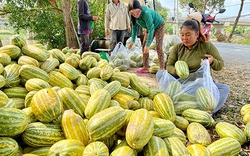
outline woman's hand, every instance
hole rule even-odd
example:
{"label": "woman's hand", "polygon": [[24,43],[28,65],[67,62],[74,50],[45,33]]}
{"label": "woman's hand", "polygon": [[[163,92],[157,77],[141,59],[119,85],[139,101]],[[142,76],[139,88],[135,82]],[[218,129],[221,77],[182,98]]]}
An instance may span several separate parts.
{"label": "woman's hand", "polygon": [[212,55],[206,54],[205,53],[205,57],[209,60],[209,64],[212,64],[214,59]]}
{"label": "woman's hand", "polygon": [[130,42],[128,46],[128,50],[129,50],[133,47],[134,43],[135,42]]}
{"label": "woman's hand", "polygon": [[149,52],[149,47],[145,46],[143,50],[143,54],[148,54]]}

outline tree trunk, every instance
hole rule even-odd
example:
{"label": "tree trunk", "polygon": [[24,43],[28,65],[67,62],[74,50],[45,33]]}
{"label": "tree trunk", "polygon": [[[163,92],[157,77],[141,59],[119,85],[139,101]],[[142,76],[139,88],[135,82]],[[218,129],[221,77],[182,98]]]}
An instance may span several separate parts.
{"label": "tree trunk", "polygon": [[236,19],[232,30],[228,38],[228,41],[231,42],[232,37],[238,23],[239,19],[241,15],[241,13],[243,9],[244,4],[244,0],[241,0],[241,4],[240,9],[239,11]]}
{"label": "tree trunk", "polygon": [[4,46],[3,45],[1,39],[0,40],[0,47]]}
{"label": "tree trunk", "polygon": [[78,48],[79,46],[77,42],[76,36],[77,36],[75,32],[75,27],[74,27],[72,18],[71,9],[70,0],[62,0],[62,7],[64,19],[65,28],[66,36],[66,40],[67,46],[71,48],[72,47]]}

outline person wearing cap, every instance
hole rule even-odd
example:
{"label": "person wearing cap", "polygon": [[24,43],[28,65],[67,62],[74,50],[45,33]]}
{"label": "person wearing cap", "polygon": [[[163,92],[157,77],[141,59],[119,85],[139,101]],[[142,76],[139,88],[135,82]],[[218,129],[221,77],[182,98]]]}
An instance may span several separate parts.
{"label": "person wearing cap", "polygon": [[129,3],[129,13],[131,14],[132,28],[132,40],[130,44],[128,45],[128,49],[131,49],[135,41],[137,33],[138,25],[142,26],[141,27],[146,29],[142,45],[143,51],[143,67],[135,72],[139,73],[148,73],[149,71],[149,61],[148,63],[149,57],[149,48],[151,43],[155,36],[156,42],[156,49],[158,56],[160,68],[160,70],[165,70],[164,57],[163,49],[162,48],[165,31],[164,32],[165,24],[164,19],[154,10],[149,8],[146,6],[141,6],[139,2],[135,0],[131,3]]}
{"label": "person wearing cap", "polygon": [[80,35],[81,39],[80,54],[84,53],[84,52],[89,50],[90,41],[89,36],[92,32],[92,30],[90,24],[91,21],[97,21],[99,17],[97,16],[92,16],[90,13],[90,9],[87,0],[78,0],[77,10],[78,12],[78,34]]}
{"label": "person wearing cap", "polygon": [[110,36],[111,37],[110,46],[110,51],[112,51],[115,47],[117,43],[122,42],[123,44],[126,31],[127,30],[130,34],[131,29],[130,24],[130,20],[127,9],[126,5],[122,2],[119,1],[121,0],[112,0],[112,2],[108,4],[107,9],[105,15],[105,28],[106,36]]}
{"label": "person wearing cap", "polygon": [[[175,45],[170,49],[170,54],[167,61],[166,65],[166,69],[168,73],[169,73],[177,79],[179,79],[178,73],[176,73],[175,67],[175,63],[180,60],[184,61],[188,64],[189,72],[192,73],[196,72],[201,66],[201,60],[208,59],[210,66],[212,79],[213,77],[213,71],[221,71],[224,66],[224,62],[217,49],[210,41],[206,41],[205,37],[202,32],[202,28],[199,18],[188,18],[184,22],[180,28],[180,37],[182,42]],[[222,107],[226,100],[230,91],[229,85],[225,84],[219,83],[214,80],[214,82],[218,89],[220,94],[220,96],[217,107],[210,113],[214,114]],[[158,71],[156,74],[158,81],[162,75],[162,71]]]}

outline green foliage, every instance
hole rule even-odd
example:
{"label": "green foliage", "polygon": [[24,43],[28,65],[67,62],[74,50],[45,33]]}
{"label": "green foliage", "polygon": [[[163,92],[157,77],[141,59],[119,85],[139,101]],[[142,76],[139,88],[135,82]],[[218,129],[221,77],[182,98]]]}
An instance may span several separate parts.
{"label": "green foliage", "polygon": [[193,3],[195,6],[195,11],[198,11],[202,13],[208,12],[213,13],[213,11],[217,11],[221,8],[225,6],[224,5],[225,0],[180,0],[180,7],[183,8],[187,8],[187,9],[189,8],[188,4],[191,3]]}

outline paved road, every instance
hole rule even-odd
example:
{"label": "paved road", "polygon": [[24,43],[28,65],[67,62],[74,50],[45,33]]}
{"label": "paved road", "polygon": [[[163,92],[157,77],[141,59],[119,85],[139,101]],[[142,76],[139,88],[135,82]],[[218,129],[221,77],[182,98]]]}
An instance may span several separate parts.
{"label": "paved road", "polygon": [[225,63],[225,64],[230,65],[244,66],[244,67],[249,69],[250,71],[250,46],[248,45],[243,45],[227,43],[214,42],[212,43],[216,46],[220,53]]}

